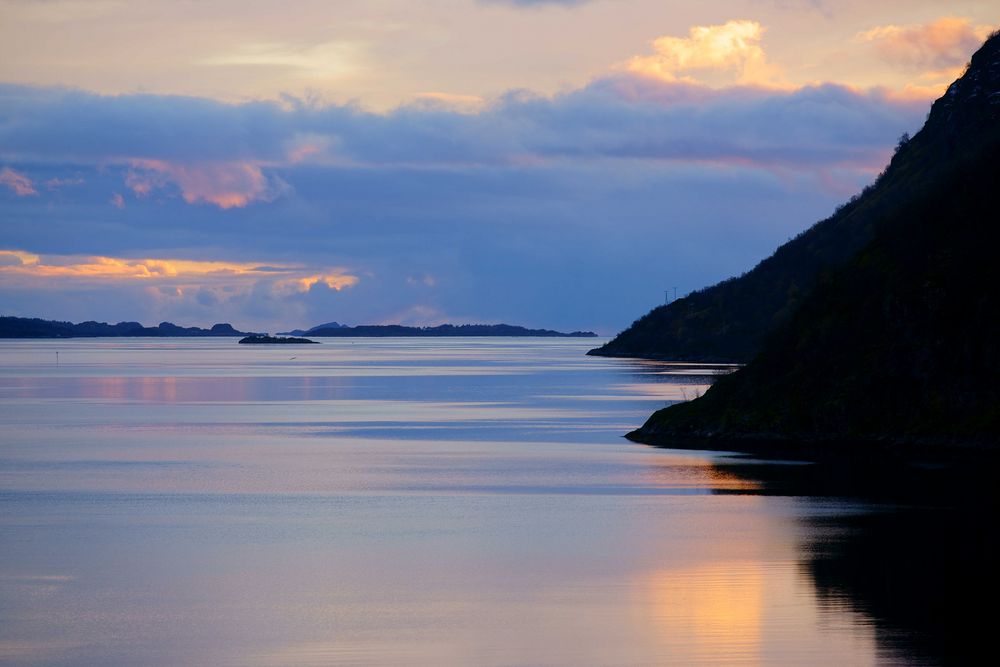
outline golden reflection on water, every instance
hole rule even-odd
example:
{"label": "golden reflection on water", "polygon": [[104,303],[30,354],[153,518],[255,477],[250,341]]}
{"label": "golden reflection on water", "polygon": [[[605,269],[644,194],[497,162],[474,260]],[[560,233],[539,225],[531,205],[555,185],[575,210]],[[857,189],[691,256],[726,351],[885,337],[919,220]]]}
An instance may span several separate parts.
{"label": "golden reflection on water", "polygon": [[762,610],[766,587],[765,574],[759,562],[730,561],[698,565],[687,569],[654,571],[641,580],[637,587],[648,597],[647,603],[651,610],[650,620],[656,626],[661,640],[672,648],[680,662],[716,660],[727,664],[757,662],[760,657]]}
{"label": "golden reflection on water", "polygon": [[795,561],[726,560],[673,569],[655,570],[636,580],[635,588],[649,614],[645,621],[650,625],[664,655],[670,655],[669,664],[692,665],[706,664],[745,665],[877,665],[879,655],[872,624],[844,609],[837,618],[833,618],[820,607],[811,583],[804,577]]}
{"label": "golden reflection on water", "polygon": [[703,489],[715,492],[738,493],[754,493],[761,489],[760,483],[721,469],[714,465],[711,459],[699,459],[691,455],[675,456],[662,451],[661,456],[651,457],[643,461],[640,473],[645,484],[653,488],[672,489]]}

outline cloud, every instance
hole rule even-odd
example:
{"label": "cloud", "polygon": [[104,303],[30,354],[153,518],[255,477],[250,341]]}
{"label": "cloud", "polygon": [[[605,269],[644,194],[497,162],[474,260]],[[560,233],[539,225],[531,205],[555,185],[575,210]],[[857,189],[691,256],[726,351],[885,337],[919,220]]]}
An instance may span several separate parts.
{"label": "cloud", "polygon": [[17,267],[34,265],[38,263],[40,259],[38,255],[22,251],[12,250],[0,250],[0,270],[3,270],[3,267]]}
{"label": "cloud", "polygon": [[670,81],[677,80],[687,73],[709,70],[720,70],[732,73],[739,84],[774,85],[780,83],[780,71],[767,61],[761,42],[765,29],[759,22],[748,20],[732,20],[721,25],[695,26],[690,29],[687,37],[662,36],[653,41],[654,55],[635,56],[626,64],[629,71]]}
{"label": "cloud", "polygon": [[989,35],[993,28],[985,25],[974,25],[969,19],[956,17],[943,17],[927,24],[902,26],[892,25],[879,26],[858,34],[858,40],[873,44],[877,53],[887,62],[904,68],[946,70],[943,76],[951,76],[955,71],[949,68],[966,63],[969,57]]}
{"label": "cloud", "polygon": [[356,74],[361,70],[361,45],[355,42],[345,41],[334,41],[315,44],[293,44],[277,42],[261,42],[244,44],[232,51],[203,59],[197,63],[204,66],[223,67],[261,67],[280,68],[307,77],[342,78]]}
{"label": "cloud", "polygon": [[7,279],[26,278],[36,282],[51,279],[70,279],[75,282],[128,281],[154,282],[158,285],[169,285],[171,290],[182,284],[232,284],[236,281],[266,279],[280,288],[295,286],[295,291],[308,291],[314,284],[321,283],[337,291],[359,284],[359,278],[340,269],[331,270],[320,275],[309,275],[313,269],[299,265],[264,264],[260,263],[95,256],[63,255],[43,255],[17,250],[0,250],[0,275]]}
{"label": "cloud", "polygon": [[529,8],[549,6],[557,6],[570,7],[581,6],[594,0],[479,0],[481,4],[487,4],[506,5],[519,8]]}
{"label": "cloud", "polygon": [[[350,323],[389,322],[418,303],[437,312],[436,321],[498,321],[566,329],[595,328],[611,334],[663,296],[659,284],[690,290],[746,269],[804,226],[828,214],[846,194],[855,192],[872,176],[850,169],[830,174],[838,190],[806,168],[772,173],[749,164],[724,166],[641,159],[591,159],[583,157],[524,165],[500,165],[461,169],[297,165],[281,172],[296,187],[292,194],[267,207],[220,210],[213,206],[191,207],[180,199],[141,200],[118,212],[108,208],[107,197],[122,174],[115,167],[87,172],[88,190],[78,199],[47,203],[38,198],[0,201],[6,247],[29,249],[46,266],[101,265],[46,277],[37,272],[0,273],[0,303],[5,313],[74,320],[97,319],[204,324],[227,320],[246,330],[282,330],[334,320]],[[252,269],[252,273],[212,272],[201,262],[197,271],[177,269],[175,277],[151,264],[122,268],[92,258],[107,257],[133,263],[146,259],[180,258]],[[356,276],[358,283],[339,291],[318,280],[306,290],[292,281],[328,276]],[[885,139],[887,155],[903,128],[895,127]],[[433,275],[434,287],[420,280]]]}
{"label": "cloud", "polygon": [[406,283],[414,286],[421,285],[427,287],[434,287],[437,282],[433,275],[427,274],[419,276],[406,276]]}
{"label": "cloud", "polygon": [[128,165],[123,182],[138,198],[175,193],[188,203],[237,208],[277,200],[295,185],[286,172],[293,164],[357,168],[405,167],[446,169],[528,165],[569,158],[739,162],[791,168],[804,165],[860,163],[875,167],[884,157],[884,146],[927,110],[925,100],[897,100],[881,91],[859,91],[831,84],[784,90],[739,86],[718,89],[687,81],[671,81],[625,72],[598,79],[584,87],[551,97],[514,92],[501,97],[473,113],[417,104],[380,114],[345,105],[299,107],[264,103],[231,105],[184,97],[133,95],[106,97],[77,92],[0,85],[0,107],[7,110],[8,123],[0,124],[0,160],[67,165]]}
{"label": "cloud", "polygon": [[78,186],[84,184],[84,179],[78,176],[73,177],[59,178],[51,178],[45,181],[46,188],[50,191],[56,191],[66,187]]}
{"label": "cloud", "polygon": [[119,193],[113,193],[109,201],[112,206],[118,209],[124,209],[126,205],[123,196]]}
{"label": "cloud", "polygon": [[483,110],[486,105],[486,100],[480,96],[455,94],[440,92],[424,92],[416,95],[413,106],[430,110],[447,110],[468,113],[475,113]]}
{"label": "cloud", "polygon": [[80,177],[81,185],[31,197],[0,197],[4,247],[31,250],[0,254],[0,306],[7,312],[67,319],[118,318],[207,324],[223,318],[252,330],[341,322],[507,321],[524,325],[612,332],[661,299],[660,286],[694,289],[744,270],[869,182],[884,165],[900,133],[918,129],[928,102],[831,84],[782,88],[760,84],[766,66],[757,23],[727,34],[725,25],[659,43],[655,54],[664,76],[624,68],[549,97],[516,90],[484,101],[433,94],[379,114],[352,104],[323,104],[295,99],[231,104],[192,97],[136,94],[105,96],[65,89],[0,84],[0,162],[40,182]]}
{"label": "cloud", "polygon": [[357,285],[360,279],[357,276],[342,274],[332,274],[328,275],[315,275],[298,278],[294,278],[280,281],[276,283],[277,288],[283,290],[299,292],[308,292],[318,285],[322,285],[331,290],[338,291]]}
{"label": "cloud", "polygon": [[133,168],[126,176],[125,183],[138,197],[144,197],[170,183],[176,184],[180,189],[183,200],[190,204],[209,203],[224,209],[244,207],[253,202],[271,202],[289,187],[278,176],[266,177],[258,165],[248,162],[200,162],[188,165],[153,159],[137,159],[131,161]]}
{"label": "cloud", "polygon": [[755,165],[770,168],[819,168],[823,165],[879,166],[885,158],[881,134],[904,118],[918,117],[926,105],[894,101],[880,91],[862,92],[831,84],[806,87],[791,91],[765,91],[745,86],[715,91],[702,86],[619,77],[600,80],[584,90],[538,109],[527,105],[522,112],[534,117],[538,128],[531,138],[533,152],[547,156],[634,159]]}
{"label": "cloud", "polygon": [[39,195],[32,180],[23,174],[8,167],[3,167],[0,171],[0,185],[6,186],[9,189],[17,196],[22,197]]}

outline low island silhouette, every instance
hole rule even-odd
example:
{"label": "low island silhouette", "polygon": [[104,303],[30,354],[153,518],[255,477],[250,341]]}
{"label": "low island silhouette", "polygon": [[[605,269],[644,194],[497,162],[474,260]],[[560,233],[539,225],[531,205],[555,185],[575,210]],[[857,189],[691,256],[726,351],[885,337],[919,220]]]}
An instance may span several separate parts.
{"label": "low island silhouette", "polygon": [[314,341],[309,339],[299,337],[285,336],[255,335],[243,337],[238,344],[264,345],[303,344],[318,344],[318,341]]}
{"label": "low island silhouette", "polygon": [[[75,324],[70,322],[8,316],[1,316],[0,321],[0,338],[70,338],[93,337],[252,337],[268,336],[266,333],[240,331],[227,323],[214,324],[210,329],[195,327],[181,327],[169,322],[163,322],[155,327],[145,327],[137,322],[121,322],[114,324],[91,321]],[[347,326],[331,322],[304,331],[298,329],[277,335],[325,337],[575,337],[597,337],[594,332],[586,331],[562,332],[546,329],[533,329],[509,324],[446,324],[430,327],[419,327],[399,325],[371,325]]]}

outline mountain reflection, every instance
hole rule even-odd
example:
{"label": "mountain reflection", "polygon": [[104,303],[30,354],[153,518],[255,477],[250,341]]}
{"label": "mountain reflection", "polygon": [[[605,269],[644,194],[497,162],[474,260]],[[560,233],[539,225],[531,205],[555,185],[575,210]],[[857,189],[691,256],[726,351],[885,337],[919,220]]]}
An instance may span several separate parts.
{"label": "mountain reflection", "polygon": [[845,515],[821,515],[802,519],[807,529],[799,547],[802,570],[811,580],[822,608],[838,612],[846,607],[871,619],[881,655],[890,661],[901,659],[907,664],[975,664],[992,653],[993,608],[1000,592],[1000,581],[996,569],[1000,545],[995,528],[1000,506],[988,469],[969,470],[956,467],[921,468],[892,466],[808,465],[774,465],[734,462],[715,464],[719,470],[760,484],[760,493],[801,496],[851,498],[864,502],[862,512]]}

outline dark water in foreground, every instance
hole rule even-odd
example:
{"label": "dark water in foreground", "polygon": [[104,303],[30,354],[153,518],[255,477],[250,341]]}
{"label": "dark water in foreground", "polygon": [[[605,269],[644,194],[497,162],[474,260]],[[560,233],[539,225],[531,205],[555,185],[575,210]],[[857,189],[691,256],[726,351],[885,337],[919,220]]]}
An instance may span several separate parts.
{"label": "dark water in foreground", "polygon": [[450,664],[502,665],[743,664],[836,665],[965,663],[989,642],[991,617],[973,613],[972,604],[996,600],[996,545],[989,475],[957,480],[947,470],[865,471],[863,484],[844,485],[858,472],[760,463],[720,455],[648,448],[620,438],[658,406],[703,392],[713,369],[583,357],[594,341],[532,339],[331,340],[317,347],[245,349],[231,340],[148,340],[0,341],[0,663],[7,665],[207,665]]}

